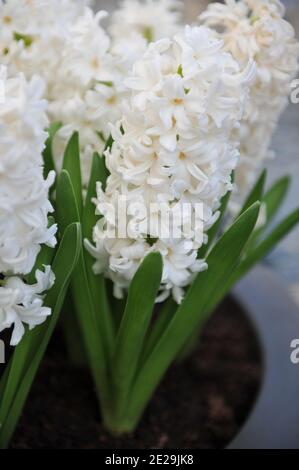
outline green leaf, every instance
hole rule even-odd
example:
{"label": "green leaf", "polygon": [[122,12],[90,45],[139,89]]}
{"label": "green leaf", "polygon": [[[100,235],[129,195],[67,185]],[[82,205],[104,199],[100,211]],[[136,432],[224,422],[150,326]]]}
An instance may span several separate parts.
{"label": "green leaf", "polygon": [[[87,356],[96,386],[97,391],[101,390],[99,397],[104,407],[109,397],[106,373],[106,361],[102,335],[103,335],[98,326],[98,321],[93,302],[90,287],[85,258],[86,253],[83,252],[83,245],[82,247],[78,262],[73,274],[71,284],[71,291],[76,308],[76,312]],[[67,170],[63,170],[59,176],[57,186],[57,210],[56,208],[57,219],[61,227],[72,222],[80,220],[79,212],[73,186]]]}
{"label": "green leaf", "polygon": [[[106,356],[110,358],[112,352],[113,344],[115,336],[114,325],[109,306],[106,290],[105,280],[103,275],[95,275],[93,270],[94,259],[85,248],[83,252],[85,262],[87,275],[91,294],[99,330],[101,333],[104,348]],[[105,188],[107,173],[104,160],[96,152],[93,157],[92,165],[87,193],[86,201],[83,213],[83,230],[84,236],[87,240],[91,240],[93,229],[97,222],[98,218],[95,213],[96,208],[93,200],[96,196],[96,183],[101,181],[103,189]]]}
{"label": "green leaf", "polygon": [[3,448],[2,437],[5,420],[14,401],[24,371],[29,363],[31,347],[30,343],[27,339],[28,332],[27,329],[25,335],[19,344],[15,349],[11,359],[7,368],[7,373],[1,379],[1,388],[3,391],[0,400],[0,448]]}
{"label": "green leaf", "polygon": [[30,331],[27,331],[19,345],[15,349],[12,359],[9,365],[9,373],[5,384],[3,397],[1,397],[0,418],[0,448],[5,448],[8,444],[16,426],[22,410],[54,329],[60,312],[70,279],[73,270],[77,262],[81,244],[81,232],[79,224],[72,224],[66,230],[59,247],[52,266],[52,269],[55,275],[55,284],[45,297],[44,305],[52,308],[52,315],[41,325]]}
{"label": "green leaf", "polygon": [[265,195],[262,201],[266,206],[267,214],[267,223],[269,223],[277,213],[283,202],[288,192],[290,185],[291,180],[288,176],[284,176],[284,177],[275,182],[273,185]]}
{"label": "green leaf", "polygon": [[144,340],[151,318],[155,301],[160,285],[162,274],[162,258],[160,253],[150,253],[144,260],[135,275],[130,285],[126,307],[117,336],[115,349],[112,366],[113,379],[116,397],[116,413],[120,416],[125,410],[132,381],[134,376]]}
{"label": "green leaf", "polygon": [[79,136],[78,132],[74,132],[67,145],[64,155],[63,165],[63,169],[68,172],[72,183],[74,192],[76,199],[79,214],[81,217],[83,206],[82,189],[81,167],[80,160]]}
{"label": "green leaf", "polygon": [[172,319],[177,308],[177,305],[173,299],[169,298],[161,307],[162,308],[157,307],[157,317],[154,321],[149,330],[145,341],[140,360],[140,368],[149,356],[152,351],[169,324]]}
{"label": "green leaf", "polygon": [[69,173],[65,170],[62,170],[57,180],[56,205],[56,217],[59,223],[59,229],[63,232],[69,224],[76,222],[80,222],[80,217],[74,190]]}
{"label": "green leaf", "polygon": [[274,183],[272,187],[267,191],[262,201],[266,206],[267,224],[272,221],[275,216],[280,208],[288,192],[290,184],[290,177],[286,176],[280,179]]}
{"label": "green leaf", "polygon": [[[45,148],[43,152],[44,166],[44,177],[46,178],[48,175],[50,171],[56,171],[55,166],[52,149],[54,137],[62,125],[60,122],[55,122],[49,127],[48,132],[49,135],[46,141]],[[53,190],[53,186],[51,189]]]}
{"label": "green leaf", "polygon": [[290,183],[290,177],[283,177],[274,183],[272,187],[267,191],[262,200],[262,204],[264,205],[266,214],[266,220],[264,224],[256,229],[252,235],[248,249],[252,249],[257,243],[257,242],[263,235],[278,212],[287,194]]}
{"label": "green leaf", "polygon": [[[281,227],[274,231],[274,237],[269,236],[269,237],[265,243],[263,243],[257,248],[258,239],[261,237],[266,230],[269,224],[273,219],[281,206],[289,188],[290,181],[290,177],[283,177],[273,184],[273,185],[267,192],[263,198],[262,203],[266,205],[267,221],[265,225],[255,230],[254,231],[246,248],[246,253],[251,255],[244,258],[238,267],[233,273],[229,283],[223,293],[223,298],[228,293],[235,283],[241,279],[245,275],[274,248],[277,243],[286,236],[289,231],[294,227],[293,223],[296,224],[296,217],[291,216],[284,228],[284,221]],[[181,355],[180,353],[180,358],[184,359],[192,349],[192,343],[195,345],[198,341],[199,331],[191,339],[187,341],[185,349]],[[276,239],[275,233],[280,236]]]}
{"label": "green leaf", "polygon": [[299,223],[299,209],[297,209],[289,215],[275,228],[273,230],[270,234],[255,247],[250,251],[246,253],[246,257],[243,259],[238,268],[231,277],[229,285],[232,286],[242,277],[257,263],[261,260],[274,249],[277,244]]}
{"label": "green leaf", "polygon": [[96,186],[97,182],[101,182],[103,190],[105,190],[108,173],[106,168],[104,159],[96,152],[93,156],[92,164],[85,205],[83,213],[83,229],[84,237],[90,240],[92,237],[92,231],[97,222],[99,218],[95,213],[96,207],[93,200],[96,196]]}
{"label": "green leaf", "polygon": [[267,170],[263,170],[263,171],[260,176],[256,183],[250,192],[243,206],[239,215],[243,213],[257,201],[262,201],[267,174]]}
{"label": "green leaf", "polygon": [[257,220],[260,204],[256,203],[244,212],[220,239],[216,244],[207,258],[208,270],[199,274],[189,289],[182,304],[178,309],[172,320],[138,375],[130,395],[130,403],[128,411],[128,428],[132,428],[138,420],[153,392],[164,374],[194,330],[207,319],[208,315],[218,302],[229,279],[231,273],[237,265],[242,252],[253,230]]}
{"label": "green leaf", "polygon": [[[10,372],[11,364],[12,361],[10,359],[10,361],[5,367],[4,371],[1,376],[0,381],[0,410],[1,410],[3,397],[5,389]],[[1,430],[1,425],[0,427]],[[1,411],[0,412],[1,415]],[[1,420],[0,423],[1,424]]]}

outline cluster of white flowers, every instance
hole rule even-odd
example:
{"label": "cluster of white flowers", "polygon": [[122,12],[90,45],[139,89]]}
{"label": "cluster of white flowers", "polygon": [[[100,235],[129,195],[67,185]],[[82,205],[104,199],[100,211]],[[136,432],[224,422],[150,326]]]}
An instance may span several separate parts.
{"label": "cluster of white flowers", "polygon": [[83,13],[68,27],[68,35],[61,53],[61,63],[56,75],[56,83],[49,98],[49,113],[51,121],[61,121],[63,125],[59,131],[55,140],[54,151],[59,164],[67,142],[74,130],[80,130],[81,160],[84,185],[88,182],[92,156],[95,151],[102,153],[105,142],[109,135],[108,122],[118,120],[121,114],[121,101],[123,95],[126,91],[123,82],[123,77],[116,58],[109,52],[110,40],[100,23],[102,19],[106,17],[106,13],[101,11],[95,14],[90,8],[86,8]]}
{"label": "cluster of white flowers", "polygon": [[[154,39],[174,33],[178,28],[177,2],[173,0],[154,0],[143,2],[133,0],[125,1],[113,18],[111,28],[113,39],[111,40],[99,22],[108,15],[104,12],[94,13],[88,6],[89,0],[8,0],[4,2],[0,0],[0,61],[8,65],[12,73],[23,72],[28,80],[36,73],[43,77],[47,86],[45,96],[49,102],[48,116],[51,122],[61,122],[62,126],[55,137],[54,144],[54,154],[59,170],[67,141],[75,130],[80,131],[81,156],[84,185],[88,182],[92,155],[95,151],[102,153],[105,141],[109,136],[108,122],[114,122],[121,117],[121,104],[128,91],[124,84],[124,79],[133,63],[145,50],[151,35]],[[132,30],[139,31],[137,16],[149,33],[145,36],[141,34],[135,36]],[[131,33],[129,37],[124,30],[125,21]],[[157,7],[160,13],[157,22]],[[135,18],[132,25],[130,19]]]}
{"label": "cluster of white flowers", "polygon": [[55,73],[59,65],[61,52],[67,32],[68,25],[74,21],[74,19],[83,13],[83,7],[87,2],[84,0],[7,0],[0,0],[0,42],[1,64],[5,63],[10,69],[12,73],[22,72],[29,78],[38,71],[45,79],[46,84],[49,91],[55,83]]}
{"label": "cluster of white flowers", "polygon": [[[5,276],[4,280],[0,281],[3,286],[0,290],[0,331],[15,322],[15,328],[12,343],[19,341],[22,335],[22,329],[19,324],[24,316],[28,315],[28,323],[32,326],[39,323],[44,314],[40,313],[37,308],[40,303],[40,297],[35,298],[33,294],[41,292],[41,283],[36,287],[26,286],[22,280],[10,275],[26,275],[32,271],[42,243],[52,247],[56,244],[55,238],[56,226],[48,227],[48,213],[53,210],[48,198],[48,190],[54,179],[54,173],[50,173],[44,181],[42,152],[47,135],[44,130],[48,123],[45,111],[47,103],[41,98],[44,91],[43,81],[37,77],[33,77],[28,83],[22,74],[13,77],[7,76],[7,70],[5,66],[0,67],[0,87],[2,91],[0,107],[0,273]],[[44,291],[52,285],[52,277],[48,267],[42,283]]]}
{"label": "cluster of white flowers", "polygon": [[[174,34],[178,27],[178,15],[174,8],[179,3],[172,0],[148,0],[144,2],[133,0],[126,0],[114,14],[111,21],[111,36],[109,36],[101,26],[100,21],[108,15],[102,11],[95,14],[88,7],[68,29],[68,36],[61,57],[61,64],[56,76],[56,85],[52,91],[53,95],[50,98],[50,114],[51,120],[61,121],[64,125],[59,131],[56,140],[55,153],[61,156],[66,143],[74,130],[80,130],[81,156],[84,184],[88,181],[92,154],[96,151],[101,154],[110,132],[109,123],[113,123],[120,119],[122,112],[122,104],[129,93],[124,81],[130,70],[134,61],[142,55],[146,49],[148,42],[162,35]],[[143,25],[151,37],[145,37],[139,25]],[[159,20],[157,23],[157,7],[160,11]]]}
{"label": "cluster of white flowers", "polygon": [[123,0],[118,9],[112,14],[110,24],[109,31],[112,41],[112,50],[122,61],[128,69],[136,60],[142,56],[150,42],[154,42],[165,37],[172,37],[181,30],[183,3],[178,0]]}
{"label": "cluster of white flowers", "polygon": [[[142,260],[150,251],[159,251],[163,258],[163,276],[159,300],[163,300],[171,293],[177,302],[181,301],[185,286],[189,285],[196,273],[206,268],[205,262],[197,258],[199,248],[206,239],[205,233],[215,221],[220,200],[225,193],[232,189],[231,175],[237,164],[239,154],[236,145],[230,136],[242,117],[248,94],[247,86],[255,71],[253,63],[249,63],[242,70],[231,55],[223,51],[222,43],[210,29],[204,27],[192,28],[187,26],[183,32],[175,35],[173,39],[162,39],[150,45],[143,57],[134,64],[133,75],[126,82],[132,93],[126,105],[122,119],[112,128],[114,143],[111,150],[106,152],[106,162],[110,172],[105,193],[99,184],[97,212],[103,216],[95,228],[93,239],[96,247],[91,251],[98,259],[95,265],[95,272],[104,272],[114,283],[116,296],[120,297],[129,284]],[[177,207],[187,203],[192,207],[201,202],[203,206],[201,235],[192,231],[186,236],[182,223],[180,237],[160,238],[156,228],[165,222],[160,213],[156,214],[157,223],[153,224],[144,219],[135,221],[133,213],[128,214],[128,226],[133,225],[133,234],[125,238],[110,238],[115,222],[103,202],[115,207],[119,196],[125,197],[128,203],[136,202],[147,208],[152,204],[162,202],[168,206],[170,214]]]}
{"label": "cluster of white flowers", "polygon": [[271,140],[281,114],[287,105],[291,83],[298,69],[299,45],[296,40],[293,28],[283,17],[285,12],[283,5],[277,0],[227,0],[224,4],[216,3],[210,4],[206,11],[200,16],[201,23],[214,28],[218,33],[219,38],[223,39],[225,50],[231,53],[241,66],[250,59],[254,59],[257,67],[257,75],[250,88],[250,98],[242,124],[236,135],[236,139],[240,141],[240,148],[241,158],[236,174],[237,192],[235,198],[236,207],[246,195],[265,159],[272,155],[270,151]]}
{"label": "cluster of white flowers", "polygon": [[[45,97],[49,101],[48,116],[51,122],[58,121],[62,123],[54,148],[55,157],[59,169],[67,141],[74,130],[80,130],[83,168],[85,183],[89,175],[89,163],[94,150],[102,151],[103,145],[98,133],[107,119],[103,105],[108,96],[103,96],[102,100],[88,96],[88,91],[93,89],[100,80],[111,80],[112,75],[107,69],[109,40],[99,23],[104,13],[94,14],[88,6],[88,0],[9,0],[0,4],[0,44],[1,62],[8,65],[11,73],[23,72],[28,80],[35,74],[41,75],[46,84]],[[103,87],[103,95],[111,93],[109,87]]]}

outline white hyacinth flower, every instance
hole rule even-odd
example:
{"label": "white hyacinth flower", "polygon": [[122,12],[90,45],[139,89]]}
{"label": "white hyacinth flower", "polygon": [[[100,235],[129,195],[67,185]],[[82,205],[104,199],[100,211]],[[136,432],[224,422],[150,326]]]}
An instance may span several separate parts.
{"label": "white hyacinth flower", "polygon": [[[143,258],[153,250],[162,253],[164,268],[159,300],[164,300],[171,292],[177,303],[182,300],[185,287],[189,285],[196,273],[206,269],[206,262],[197,258],[198,249],[207,241],[206,233],[217,218],[220,200],[232,187],[231,175],[237,164],[239,155],[236,142],[231,138],[232,130],[240,123],[248,95],[248,84],[254,75],[254,65],[250,62],[242,69],[230,55],[223,51],[223,44],[209,28],[192,28],[187,26],[184,32],[178,34],[172,39],[164,39],[150,44],[143,57],[134,64],[132,76],[125,82],[132,92],[124,108],[122,119],[111,128],[114,141],[111,151],[106,151],[106,163],[110,173],[105,191],[98,185],[97,213],[102,216],[94,230],[93,239],[96,247],[89,247],[96,259],[95,272],[103,272],[114,282],[115,294],[119,298],[128,287]],[[137,219],[133,208],[128,214],[129,237],[110,236],[121,221],[114,220],[108,206],[117,208],[119,197],[125,197],[128,203],[137,203],[149,210]],[[187,233],[182,219],[181,225],[176,218],[177,210],[188,204],[193,210],[200,202],[203,206],[201,230],[196,231],[193,225]],[[170,225],[176,228],[178,236],[162,236],[156,228],[167,223],[164,216],[157,212],[149,212],[152,204],[163,202],[172,216]]]}
{"label": "white hyacinth flower", "polygon": [[37,284],[32,285],[28,285],[18,276],[7,277],[4,281],[0,281],[0,332],[13,326],[12,336],[10,342],[11,346],[16,346],[21,340],[25,331],[24,325],[28,325],[30,330],[36,326],[42,324],[51,313],[51,309],[43,306],[43,294],[53,286],[55,278],[49,266],[45,266],[45,272],[37,270],[36,275]]}
{"label": "white hyacinth flower", "polygon": [[224,41],[224,47],[242,67],[250,58],[255,60],[257,70],[256,77],[250,87],[250,97],[244,118],[239,129],[234,131],[235,139],[240,142],[240,163],[236,172],[237,193],[234,198],[232,208],[238,210],[255,179],[258,172],[267,159],[273,155],[270,149],[271,141],[279,119],[288,102],[288,96],[290,92],[290,85],[298,70],[299,46],[292,26],[283,18],[285,11],[284,6],[277,0],[226,0],[224,4],[216,3],[209,5],[207,9],[200,17],[201,23],[214,28],[218,33],[218,37]]}
{"label": "white hyacinth flower", "polygon": [[5,98],[0,107],[0,147],[1,151],[0,166],[0,272],[18,274],[18,273],[27,274],[32,270],[42,243],[52,247],[56,244],[55,236],[56,226],[48,227],[48,215],[53,209],[48,198],[48,192],[55,176],[52,171],[44,181],[42,152],[47,135],[45,131],[48,122],[46,116],[46,103],[42,98],[44,88],[42,80],[34,76],[28,83],[22,74],[12,78],[6,78],[6,70],[2,68],[2,81],[5,92]]}
{"label": "white hyacinth flower", "polygon": [[31,286],[25,283],[22,276],[31,273],[42,244],[54,247],[56,243],[56,224],[48,229],[48,214],[54,211],[48,197],[49,188],[53,182],[55,175],[52,171],[45,180],[43,174],[43,161],[42,154],[47,136],[45,129],[48,124],[46,113],[47,102],[42,99],[45,83],[35,75],[28,83],[22,73],[12,77],[7,74],[7,70],[3,65],[0,69],[0,84],[3,94],[0,106],[0,276],[0,330],[14,326],[11,344],[17,345],[24,333],[24,322],[31,328],[43,322],[51,312],[50,308],[43,307],[41,294],[52,286],[54,277],[49,266],[45,267],[45,273],[36,271],[37,285]]}

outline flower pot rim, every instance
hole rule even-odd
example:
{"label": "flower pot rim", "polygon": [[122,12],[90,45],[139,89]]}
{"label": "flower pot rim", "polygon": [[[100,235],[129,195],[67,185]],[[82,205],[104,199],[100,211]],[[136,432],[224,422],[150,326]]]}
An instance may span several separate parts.
{"label": "flower pot rim", "polygon": [[290,357],[292,350],[290,346],[292,340],[299,338],[299,308],[291,298],[279,277],[267,268],[259,265],[234,288],[233,293],[235,299],[244,309],[249,319],[255,328],[261,345],[264,365],[264,374],[260,390],[255,404],[247,420],[237,436],[228,447],[228,449],[299,449],[299,366],[292,363]]}

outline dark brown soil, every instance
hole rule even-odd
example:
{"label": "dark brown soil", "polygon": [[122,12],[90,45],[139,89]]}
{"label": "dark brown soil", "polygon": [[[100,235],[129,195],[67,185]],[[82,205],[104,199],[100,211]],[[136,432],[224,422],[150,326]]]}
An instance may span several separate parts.
{"label": "dark brown soil", "polygon": [[111,438],[102,427],[90,377],[85,370],[76,370],[69,366],[61,337],[58,333],[52,341],[28,401],[20,423],[11,445],[12,448],[54,449],[97,448],[109,449],[170,448],[186,448],[213,449],[225,447],[238,432],[249,413],[258,392],[262,371],[260,354],[254,332],[238,306],[228,299],[208,323],[195,353],[182,364],[173,366],[155,395],[138,429],[134,434],[121,438]]}

